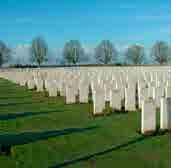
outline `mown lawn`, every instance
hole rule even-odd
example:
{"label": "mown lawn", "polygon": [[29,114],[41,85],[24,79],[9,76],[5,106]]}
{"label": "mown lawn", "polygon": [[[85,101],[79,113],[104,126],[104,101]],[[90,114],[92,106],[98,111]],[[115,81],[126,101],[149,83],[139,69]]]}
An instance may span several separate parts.
{"label": "mown lawn", "polygon": [[[52,98],[47,97],[44,93],[39,93],[27,90],[26,87],[21,87],[3,79],[0,79],[0,144],[12,144],[12,154],[9,156],[0,156],[0,168],[37,168],[60,167],[65,166],[69,168],[119,168],[126,167],[130,168],[134,167],[145,168],[163,168],[171,166],[171,136],[169,133],[152,137],[146,138],[140,135],[137,131],[140,127],[140,112],[118,113],[113,113],[109,115],[101,116],[94,118],[91,114],[91,105],[87,104],[83,104],[65,105],[64,98],[60,97]],[[67,160],[73,160],[65,164]]]}

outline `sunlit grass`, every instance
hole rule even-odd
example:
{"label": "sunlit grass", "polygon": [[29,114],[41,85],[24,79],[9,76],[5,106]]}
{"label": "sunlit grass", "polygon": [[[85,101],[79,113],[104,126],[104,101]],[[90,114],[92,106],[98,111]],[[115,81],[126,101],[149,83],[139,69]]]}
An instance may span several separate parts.
{"label": "sunlit grass", "polygon": [[[12,156],[0,156],[0,167],[7,168],[21,167],[36,168],[45,168],[62,163],[66,160],[74,159],[78,157],[83,157],[90,154],[102,151],[115,145],[123,144],[127,143],[129,144],[124,147],[102,155],[94,157],[82,162],[75,162],[67,167],[76,168],[87,168],[122,167],[150,167],[167,167],[169,168],[171,164],[170,155],[171,157],[171,145],[170,141],[171,137],[169,134],[148,138],[132,144],[129,143],[130,140],[136,140],[142,136],[137,131],[140,127],[140,112],[118,113],[113,113],[109,115],[99,116],[95,118],[91,115],[92,108],[92,104],[83,104],[65,105],[63,97],[49,98],[43,93],[37,93],[34,91],[30,91],[24,87],[20,87],[5,80],[0,79],[0,116],[8,113],[15,114],[13,118],[4,120],[0,117],[0,130],[1,134],[7,133],[10,135],[14,133],[22,134],[23,132],[38,133],[43,133],[49,131],[57,131],[69,128],[84,128],[94,126],[97,128],[87,131],[82,131],[78,133],[72,133],[65,135],[57,136],[53,136],[45,139],[41,138],[33,142],[17,145],[12,147]],[[25,113],[28,115],[23,116],[17,114]],[[34,115],[31,113],[38,113]]]}

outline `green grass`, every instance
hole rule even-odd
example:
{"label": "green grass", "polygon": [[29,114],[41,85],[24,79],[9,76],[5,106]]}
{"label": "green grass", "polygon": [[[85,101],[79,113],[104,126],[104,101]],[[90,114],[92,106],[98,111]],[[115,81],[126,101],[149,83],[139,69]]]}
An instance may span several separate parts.
{"label": "green grass", "polygon": [[[8,81],[1,79],[0,84],[0,142],[4,134],[7,135],[7,141],[16,141],[10,136],[17,132],[18,138],[21,142],[21,144],[12,146],[12,156],[0,156],[0,167],[5,168],[45,168],[57,165],[67,160],[72,160],[81,157],[87,156],[104,150],[114,146],[125,144],[127,145],[118,148],[114,148],[113,151],[104,153],[104,154],[95,156],[80,162],[75,161],[67,167],[70,168],[111,168],[115,167],[119,168],[126,167],[130,168],[134,167],[145,168],[163,168],[167,167],[170,168],[171,162],[171,135],[169,134],[161,135],[143,139],[138,141],[138,139],[142,136],[136,132],[140,127],[140,112],[118,113],[113,113],[109,115],[101,116],[94,118],[91,114],[91,104],[83,104],[65,105],[64,98],[60,97],[52,98],[46,97],[44,93],[38,93],[34,91],[28,91],[25,87],[21,87]],[[84,128],[92,126],[96,126],[96,128],[91,130],[76,132],[78,133],[71,132],[65,135],[53,135],[49,137],[43,138],[42,135],[46,135],[48,131],[57,131],[70,128]],[[3,118],[4,115],[10,113],[9,116],[13,114],[12,118],[8,120]],[[24,144],[24,138],[26,137],[28,143]],[[133,143],[128,143],[131,141],[137,139],[137,141]],[[23,136],[23,132],[30,134]],[[18,115],[25,113],[29,115],[25,115]],[[27,136],[31,134],[33,137]]]}

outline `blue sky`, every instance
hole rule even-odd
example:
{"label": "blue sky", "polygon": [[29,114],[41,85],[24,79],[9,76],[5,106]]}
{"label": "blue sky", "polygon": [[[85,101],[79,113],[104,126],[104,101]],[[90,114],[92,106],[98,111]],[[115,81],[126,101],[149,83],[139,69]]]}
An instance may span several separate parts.
{"label": "blue sky", "polygon": [[44,37],[49,45],[49,46],[62,48],[65,42],[72,39],[77,39],[87,46],[94,46],[104,39],[110,39],[114,44],[123,46],[135,43],[140,43],[146,46],[152,45],[157,40],[163,40],[171,42],[171,0],[102,0],[1,0],[0,5],[0,39],[4,41],[11,46],[14,46],[18,44],[29,44],[34,36],[40,35]]}

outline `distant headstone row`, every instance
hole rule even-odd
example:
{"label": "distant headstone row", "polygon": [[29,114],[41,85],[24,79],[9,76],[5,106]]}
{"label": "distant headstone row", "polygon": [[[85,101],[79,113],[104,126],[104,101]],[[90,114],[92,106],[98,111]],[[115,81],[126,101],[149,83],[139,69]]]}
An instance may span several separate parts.
{"label": "distant headstone row", "polygon": [[78,98],[80,103],[88,103],[91,97],[93,103],[93,114],[96,115],[102,114],[105,108],[106,102],[109,102],[109,106],[114,110],[121,111],[135,111],[139,109],[142,111],[141,132],[145,134],[156,130],[156,109],[160,110],[161,118],[160,127],[163,129],[171,129],[171,66],[153,66],[141,67],[79,67],[51,68],[17,69],[4,69],[0,70],[0,77],[7,79],[23,86],[27,84],[28,88],[33,90],[35,87],[38,92],[42,92],[46,90],[50,96],[56,96],[59,94],[66,98],[66,104],[76,103]]}

